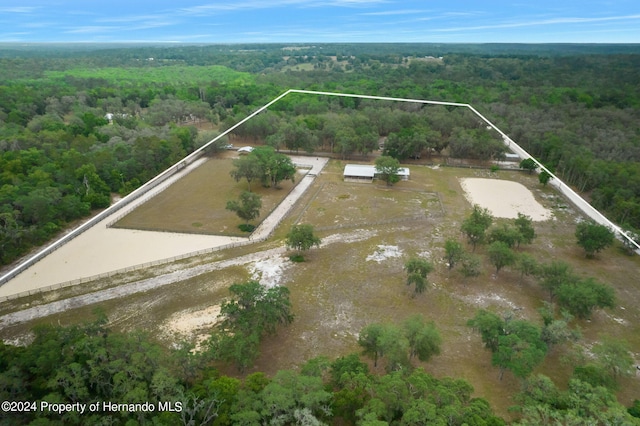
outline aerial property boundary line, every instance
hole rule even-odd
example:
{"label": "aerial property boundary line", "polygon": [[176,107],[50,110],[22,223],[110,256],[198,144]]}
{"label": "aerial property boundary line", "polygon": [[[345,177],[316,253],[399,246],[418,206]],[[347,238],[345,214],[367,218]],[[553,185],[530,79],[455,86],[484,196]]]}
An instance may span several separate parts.
{"label": "aerial property boundary line", "polygon": [[640,254],[640,245],[627,235],[624,232],[619,226],[608,219],[599,211],[592,206],[535,158],[532,156],[495,125],[469,104],[440,101],[434,101],[400,98],[353,94],[303,90],[291,89],[285,93],[298,93],[318,95],[349,97],[355,98],[392,101],[462,107],[466,107],[489,126],[499,133],[507,147],[519,156],[522,160],[531,158],[541,171],[548,173],[552,177],[550,184],[554,186],[574,204],[579,209],[590,218],[596,222],[609,228],[618,236],[627,240],[630,244],[636,248],[636,252]]}
{"label": "aerial property boundary line", "polygon": [[342,97],[435,105],[462,107],[467,108],[489,126],[495,130],[502,136],[504,143],[522,159],[531,158],[540,169],[548,173],[552,178],[550,183],[554,186],[585,214],[598,223],[608,227],[622,238],[626,239],[640,254],[640,245],[622,231],[620,227],[612,222],[580,196],[536,159],[528,153],[490,121],[469,104],[441,101],[437,101],[344,93],[306,90],[296,89],[289,89],[226,130],[210,141],[161,173],[125,197],[93,218],[46,247],[0,277],[0,286],[5,283],[43,258],[99,222],[122,208],[194,161],[202,155],[206,149],[223,137],[290,94],[295,93],[322,96]]}

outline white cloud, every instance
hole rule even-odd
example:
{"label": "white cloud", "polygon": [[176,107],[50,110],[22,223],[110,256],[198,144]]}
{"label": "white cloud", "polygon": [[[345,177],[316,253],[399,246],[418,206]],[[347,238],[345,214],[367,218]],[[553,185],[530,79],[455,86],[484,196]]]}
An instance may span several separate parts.
{"label": "white cloud", "polygon": [[64,33],[75,34],[83,34],[100,33],[117,31],[121,31],[122,29],[121,27],[109,26],[83,26],[81,27],[71,28],[64,31]]}
{"label": "white cloud", "polygon": [[565,17],[540,20],[525,21],[495,24],[449,28],[434,29],[433,31],[448,32],[494,29],[514,28],[535,26],[556,25],[590,23],[605,22],[621,20],[635,20],[640,19],[640,15],[626,15],[624,16],[619,16],[592,18]]}
{"label": "white cloud", "polygon": [[31,13],[37,10],[39,8],[33,7],[0,7],[0,13]]}
{"label": "white cloud", "polygon": [[372,12],[361,13],[360,15],[365,16],[381,16],[404,15],[410,15],[422,13],[429,13],[425,10],[405,9],[407,10],[388,10],[384,11]]}

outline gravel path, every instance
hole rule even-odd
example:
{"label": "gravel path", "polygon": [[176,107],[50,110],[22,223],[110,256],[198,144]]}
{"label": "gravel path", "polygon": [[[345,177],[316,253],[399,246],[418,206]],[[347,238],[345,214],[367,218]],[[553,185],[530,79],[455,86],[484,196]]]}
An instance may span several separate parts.
{"label": "gravel path", "polygon": [[5,315],[0,317],[0,328],[9,326],[88,305],[106,301],[157,288],[189,279],[205,273],[226,268],[231,266],[242,265],[281,256],[285,251],[285,247],[271,249],[234,258],[171,272],[163,275],[126,284],[116,287],[41,305]]}

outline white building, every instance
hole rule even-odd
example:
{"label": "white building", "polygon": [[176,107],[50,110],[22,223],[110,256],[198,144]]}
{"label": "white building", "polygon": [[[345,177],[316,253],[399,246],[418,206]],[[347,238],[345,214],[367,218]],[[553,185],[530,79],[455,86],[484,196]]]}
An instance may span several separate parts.
{"label": "white building", "polygon": [[[372,182],[376,176],[376,169],[374,165],[346,164],[344,169],[343,176],[344,180],[359,181]],[[408,168],[400,168],[398,171],[398,175],[401,180],[409,180],[410,172]]]}

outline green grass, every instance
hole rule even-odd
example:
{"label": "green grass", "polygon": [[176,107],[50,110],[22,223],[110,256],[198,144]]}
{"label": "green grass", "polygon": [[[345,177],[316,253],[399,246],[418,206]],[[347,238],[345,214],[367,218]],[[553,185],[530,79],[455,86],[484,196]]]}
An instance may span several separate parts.
{"label": "green grass", "polygon": [[[241,192],[248,189],[245,179],[235,183],[228,173],[233,169],[231,159],[212,158],[153,198],[137,208],[117,222],[114,227],[134,229],[235,236],[247,236],[246,232],[238,228],[243,222],[236,214],[225,209],[227,201],[237,198]],[[251,190],[262,197],[262,206],[259,216],[251,225],[257,225],[285,198],[294,185],[289,181],[281,182],[281,188],[263,188],[259,182],[252,182]]]}
{"label": "green grass", "polygon": [[135,86],[149,84],[153,85],[165,83],[178,84],[194,84],[216,82],[220,84],[230,84],[237,85],[250,84],[255,81],[255,77],[248,73],[239,72],[223,66],[215,65],[211,66],[167,66],[131,68],[114,67],[110,68],[79,68],[62,71],[45,71],[45,79],[63,79],[67,76],[78,78],[84,78],[103,79],[112,84],[129,84]]}

